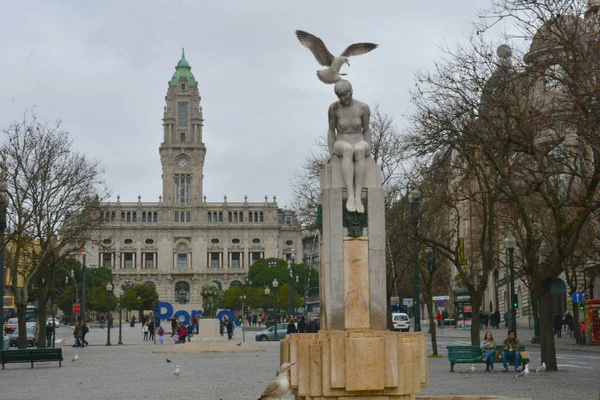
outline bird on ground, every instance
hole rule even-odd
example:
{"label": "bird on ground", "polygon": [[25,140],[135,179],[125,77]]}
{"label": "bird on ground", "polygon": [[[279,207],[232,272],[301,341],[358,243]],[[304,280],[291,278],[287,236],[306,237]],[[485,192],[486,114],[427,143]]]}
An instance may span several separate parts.
{"label": "bird on ground", "polygon": [[312,52],[319,64],[328,68],[316,72],[318,77],[323,83],[332,84],[342,79],[339,75],[347,75],[339,73],[343,64],[349,65],[348,57],[360,55],[367,53],[378,47],[378,45],[373,43],[356,43],[349,46],[342,52],[340,56],[334,56],[327,48],[321,39],[307,32],[300,30],[296,30],[296,35],[301,44],[306,47]]}
{"label": "bird on ground", "polygon": [[168,363],[172,363],[172,361],[167,358],[166,359],[167,364]]}
{"label": "bird on ground", "polygon": [[240,342],[236,345],[239,346],[243,345],[242,344],[242,342]]}
{"label": "bird on ground", "polygon": [[542,365],[537,368],[536,368],[535,372],[537,373],[541,373],[545,371],[546,370],[546,366],[544,361],[542,364]]}
{"label": "bird on ground", "polygon": [[78,360],[78,354],[76,353],[72,359],[72,362],[74,362]]}
{"label": "bird on ground", "polygon": [[461,373],[473,373],[475,370],[474,364],[472,364],[471,367],[468,368],[460,372]]}
{"label": "bird on ground", "polygon": [[290,386],[287,371],[296,363],[283,363],[280,368],[277,376],[273,382],[266,388],[261,396],[258,400],[274,400],[279,399],[285,395],[289,390]]}
{"label": "bird on ground", "polygon": [[174,373],[175,376],[179,376],[181,374],[179,366],[177,365],[175,370]]}
{"label": "bird on ground", "polygon": [[522,378],[526,377],[529,373],[528,364],[525,364],[525,366],[524,370],[515,376],[515,380],[517,378]]}

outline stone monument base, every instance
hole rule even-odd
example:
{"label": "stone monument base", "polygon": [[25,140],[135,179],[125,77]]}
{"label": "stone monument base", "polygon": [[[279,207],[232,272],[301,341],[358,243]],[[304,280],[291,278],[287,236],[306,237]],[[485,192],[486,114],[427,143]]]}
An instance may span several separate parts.
{"label": "stone monument base", "polygon": [[199,319],[198,331],[199,333],[194,335],[194,341],[214,341],[227,340],[227,336],[220,336],[220,320],[216,319]]}
{"label": "stone monument base", "polygon": [[344,331],[324,331],[314,334],[290,334],[281,343],[280,353],[281,363],[287,362],[296,363],[291,369],[290,386],[296,400],[341,400],[352,398],[371,400],[414,400],[419,391],[428,384],[428,364],[426,336],[422,333],[400,333],[384,330],[348,330]]}

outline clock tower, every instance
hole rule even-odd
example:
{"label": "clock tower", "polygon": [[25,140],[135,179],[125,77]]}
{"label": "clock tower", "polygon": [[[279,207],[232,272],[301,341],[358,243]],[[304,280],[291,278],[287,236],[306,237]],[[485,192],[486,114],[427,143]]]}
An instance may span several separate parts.
{"label": "clock tower", "polygon": [[163,193],[163,204],[182,211],[182,215],[190,215],[191,208],[202,203],[203,168],[206,151],[202,135],[203,119],[198,86],[189,64],[185,58],[185,54],[182,50],[182,56],[175,68],[175,72],[169,82],[163,117],[164,138],[159,150],[162,167]]}

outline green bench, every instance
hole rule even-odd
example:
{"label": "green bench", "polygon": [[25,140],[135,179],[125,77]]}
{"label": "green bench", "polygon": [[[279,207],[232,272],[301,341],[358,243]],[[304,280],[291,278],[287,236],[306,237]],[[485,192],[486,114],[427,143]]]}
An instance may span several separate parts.
{"label": "green bench", "polygon": [[[472,364],[485,363],[485,360],[483,360],[481,348],[478,346],[467,345],[463,346],[447,346],[448,357],[451,367],[451,372],[454,372],[454,364]],[[519,350],[521,354],[521,364],[524,365],[530,363],[529,354],[525,349],[525,345],[520,345]],[[503,345],[496,345],[495,363],[499,363],[502,362],[501,355]],[[509,359],[509,362],[512,366],[513,361]]]}
{"label": "green bench", "polygon": [[31,362],[31,368],[34,368],[34,362],[43,362],[58,361],[61,368],[62,364],[63,358],[62,356],[62,348],[37,348],[33,349],[5,350],[0,350],[0,361],[2,364],[2,369],[5,369],[5,364],[8,363]]}

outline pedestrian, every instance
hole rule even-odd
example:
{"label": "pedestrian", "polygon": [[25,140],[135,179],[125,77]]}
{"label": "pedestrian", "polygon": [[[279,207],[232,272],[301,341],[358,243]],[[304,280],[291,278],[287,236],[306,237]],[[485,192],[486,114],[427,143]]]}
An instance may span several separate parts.
{"label": "pedestrian", "polygon": [[184,323],[180,323],[179,334],[180,340],[180,344],[185,344],[188,332],[187,328],[182,324]]}
{"label": "pedestrian", "polygon": [[172,330],[171,337],[173,337],[177,332],[177,328],[178,326],[177,321],[176,319],[172,319],[171,322],[171,326]]}
{"label": "pedestrian", "polygon": [[298,333],[305,333],[306,331],[306,321],[305,316],[302,316],[299,321],[298,323],[297,330]]}
{"label": "pedestrian", "polygon": [[484,323],[484,315],[483,311],[480,311],[479,315],[480,323],[480,329],[483,329]]}
{"label": "pedestrian", "polygon": [[234,337],[233,336],[234,325],[232,320],[228,320],[226,326],[228,336],[228,340],[230,340]]}
{"label": "pedestrian", "polygon": [[149,323],[147,322],[142,325],[143,339],[144,340],[148,340],[149,327]]}
{"label": "pedestrian", "polygon": [[317,331],[316,322],[314,317],[311,317],[306,327],[306,332],[309,333],[316,333]]}
{"label": "pedestrian", "polygon": [[439,311],[436,315],[435,320],[436,318],[438,328],[441,328],[441,324],[442,316],[440,312]]}
{"label": "pedestrian", "polygon": [[82,330],[81,321],[76,321],[75,328],[73,334],[73,335],[75,339],[75,343],[72,347],[83,347],[82,336]]}
{"label": "pedestrian", "polygon": [[490,317],[489,313],[485,313],[484,316],[484,324],[486,329],[488,329],[489,317]]}
{"label": "pedestrian", "polygon": [[51,323],[46,325],[46,343],[48,348],[50,348],[52,345],[52,338],[54,333],[55,327],[54,323]]}
{"label": "pedestrian", "polygon": [[164,334],[165,332],[162,326],[159,326],[157,332],[159,339],[159,344],[161,345],[163,344]]}
{"label": "pedestrian", "polygon": [[112,314],[109,314],[108,323],[108,329],[112,329],[113,327],[114,318],[113,318]]}
{"label": "pedestrian", "polygon": [[481,343],[480,348],[481,346],[483,360],[486,362],[486,368],[485,372],[494,372],[495,345],[494,339],[492,334],[489,330],[485,334],[484,339]]}
{"label": "pedestrian", "polygon": [[553,318],[553,320],[554,334],[557,335],[558,339],[562,337],[561,332],[562,334],[562,318],[559,314],[555,314]]}
{"label": "pedestrian", "polygon": [[258,317],[257,314],[253,314],[252,317],[252,326],[255,327],[257,326]]}
{"label": "pedestrian", "polygon": [[192,315],[191,321],[192,331],[190,332],[195,332],[197,330],[198,320],[196,317],[196,315],[194,315],[193,317]]}
{"label": "pedestrian", "polygon": [[102,313],[101,313],[99,318],[100,328],[103,329],[104,329],[104,325],[106,320],[105,319],[105,315]]}
{"label": "pedestrian", "polygon": [[287,328],[287,334],[296,333],[297,333],[297,330],[294,319],[292,318],[290,318]]}
{"label": "pedestrian", "polygon": [[84,320],[83,322],[82,320],[81,338],[81,342],[82,346],[87,346],[90,344],[86,341],[85,337],[88,332],[89,332],[89,328]]}
{"label": "pedestrian", "polygon": [[515,372],[520,372],[520,344],[513,330],[509,330],[507,339],[505,339],[503,343],[502,360],[504,368],[503,372],[508,372],[508,359],[514,359]]}
{"label": "pedestrian", "polygon": [[505,324],[505,328],[508,328],[509,322],[509,317],[510,319],[508,312],[505,312],[503,316]]}
{"label": "pedestrian", "polygon": [[154,318],[151,318],[148,326],[149,338],[150,341],[154,341],[155,339],[155,323]]}

